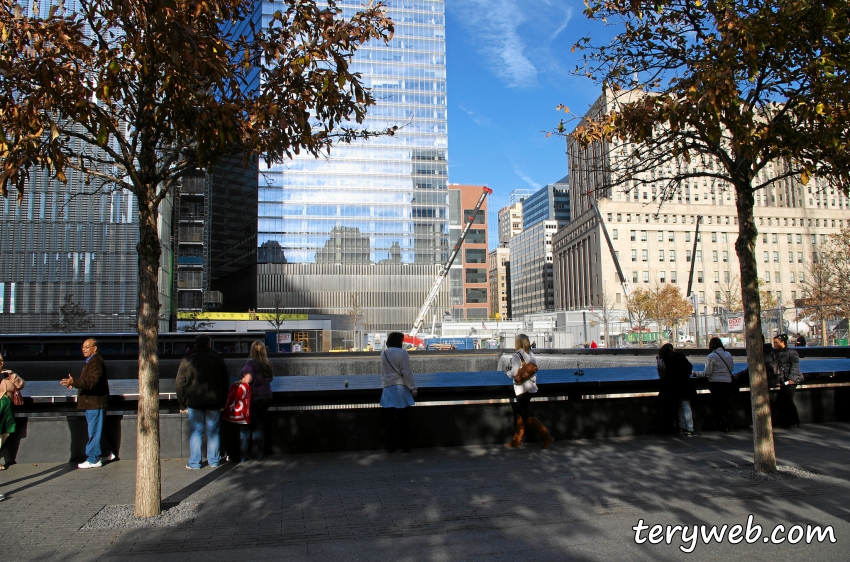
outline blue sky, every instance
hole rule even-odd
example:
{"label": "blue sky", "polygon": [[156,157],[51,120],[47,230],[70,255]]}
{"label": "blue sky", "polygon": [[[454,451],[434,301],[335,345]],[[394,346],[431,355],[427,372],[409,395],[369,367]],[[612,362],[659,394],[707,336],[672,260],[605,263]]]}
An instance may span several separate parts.
{"label": "blue sky", "polygon": [[579,61],[579,56],[570,52],[572,45],[592,28],[598,33],[605,29],[588,21],[582,12],[584,6],[581,0],[446,0],[446,28],[449,154],[449,182],[464,184],[485,184],[495,191],[489,200],[490,246],[495,247],[497,210],[508,204],[508,194],[515,188],[539,188],[568,174],[564,140],[553,136],[547,139],[544,132],[553,128],[563,114],[556,111],[557,104],[566,104],[574,114],[582,114],[598,96],[600,89],[588,79],[571,76],[570,72]]}

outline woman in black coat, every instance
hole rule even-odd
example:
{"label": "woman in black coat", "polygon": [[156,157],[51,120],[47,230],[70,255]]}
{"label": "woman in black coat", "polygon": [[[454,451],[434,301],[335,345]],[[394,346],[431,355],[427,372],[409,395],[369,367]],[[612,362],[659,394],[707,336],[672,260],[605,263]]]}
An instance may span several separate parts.
{"label": "woman in black coat", "polygon": [[692,365],[685,355],[675,350],[672,344],[668,343],[661,347],[657,360],[658,375],[661,381],[661,389],[659,396],[662,401],[662,408],[669,408],[668,404],[674,403],[677,408],[679,433],[689,437],[695,436],[691,404],[691,400],[696,397],[696,391],[691,378]]}
{"label": "woman in black coat", "polygon": [[772,358],[774,375],[773,384],[779,386],[778,407],[781,424],[785,427],[790,429],[799,426],[799,416],[794,401],[794,397],[797,386],[803,379],[799,366],[799,356],[797,351],[787,346],[788,339],[787,334],[779,334],[773,338],[773,347]]}

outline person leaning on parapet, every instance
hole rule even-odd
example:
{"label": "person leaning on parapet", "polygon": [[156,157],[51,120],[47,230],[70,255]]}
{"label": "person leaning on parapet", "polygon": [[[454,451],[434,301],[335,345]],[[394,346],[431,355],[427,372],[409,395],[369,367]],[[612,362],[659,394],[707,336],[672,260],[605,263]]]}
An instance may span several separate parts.
{"label": "person leaning on parapet", "polygon": [[[547,449],[554,440],[550,435],[546,427],[532,415],[530,404],[532,395],[538,392],[536,374],[521,384],[513,384],[514,396],[511,401],[515,422],[515,432],[513,438],[506,446],[513,448],[521,447],[522,441],[526,426],[533,428],[538,434],[542,442],[542,448]],[[518,334],[515,338],[515,352],[512,356],[506,372],[507,376],[513,380],[524,364],[531,363],[537,365],[536,357],[531,351],[531,344],[526,334]]]}
{"label": "person leaning on parapet", "polygon": [[102,456],[103,429],[109,397],[109,388],[106,364],[98,351],[97,341],[90,337],[82,345],[82,353],[85,359],[86,363],[79,377],[75,380],[69,373],[67,378],[61,380],[60,384],[70,389],[75,387],[78,391],[77,408],[85,411],[88,433],[88,440],[86,446],[87,460],[77,465],[79,469],[100,468],[103,461],[110,461],[116,459],[115,452]]}
{"label": "person leaning on parapet", "polygon": [[711,394],[715,428],[728,433],[732,430],[731,419],[731,401],[733,389],[733,381],[738,375],[733,375],[734,361],[730,353],[726,351],[720,338],[712,337],[709,344],[709,353],[706,359],[705,369],[702,373],[692,372],[697,376],[708,377],[709,390]]}
{"label": "person leaning on parapet", "polygon": [[204,431],[207,439],[207,462],[213,468],[218,467],[221,461],[220,442],[220,424],[221,412],[225,404],[229,386],[229,379],[224,359],[212,349],[209,335],[201,334],[195,338],[195,346],[192,352],[181,360],[176,379],[176,390],[181,413],[188,413],[190,428],[190,437],[189,441],[190,455],[186,469],[197,470],[201,468],[202,454],[201,450]]}
{"label": "person leaning on parapet", "polygon": [[250,385],[252,389],[252,396],[250,412],[251,424],[239,424],[240,456],[240,461],[245,462],[252,458],[258,460],[263,459],[265,448],[265,439],[268,413],[273,397],[271,383],[274,377],[274,369],[267,356],[267,349],[263,341],[258,340],[251,344],[248,360],[240,372],[242,383]]}
{"label": "person leaning on parapet", "polygon": [[799,333],[796,338],[795,345],[797,347],[803,347],[807,346],[807,342],[806,339],[802,333]]}
{"label": "person leaning on parapet", "polygon": [[661,381],[661,391],[658,395],[662,402],[661,408],[664,413],[664,423],[667,424],[670,410],[668,404],[675,403],[678,407],[678,423],[679,433],[688,437],[695,437],[693,418],[691,406],[691,400],[696,397],[696,391],[691,379],[692,365],[683,353],[676,351],[671,343],[667,343],[660,348],[657,363],[658,374]]}
{"label": "person leaning on parapet", "polygon": [[[23,388],[26,383],[22,378],[12,371],[3,369],[4,361],[0,356],[0,449],[5,444],[10,434],[16,432],[16,424],[12,410],[12,397],[14,392]],[[0,464],[0,471],[5,470],[7,468],[2,464]]]}
{"label": "person leaning on parapet", "polygon": [[799,426],[799,416],[794,401],[794,397],[797,386],[803,379],[799,365],[799,356],[796,350],[787,347],[788,334],[777,334],[773,340],[772,362],[774,375],[773,384],[779,386],[778,406],[781,424],[790,429]]}
{"label": "person leaning on parapet", "polygon": [[382,421],[385,431],[388,452],[393,453],[398,447],[405,453],[410,452],[409,437],[409,407],[414,405],[414,400],[418,391],[413,378],[408,352],[403,347],[403,334],[399,332],[391,332],[387,338],[385,349],[381,352],[382,394],[380,402]]}

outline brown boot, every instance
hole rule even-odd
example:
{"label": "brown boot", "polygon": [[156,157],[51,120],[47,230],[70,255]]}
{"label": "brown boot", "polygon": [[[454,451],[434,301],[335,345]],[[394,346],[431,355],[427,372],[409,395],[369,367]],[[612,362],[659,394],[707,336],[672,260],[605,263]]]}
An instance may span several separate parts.
{"label": "brown boot", "polygon": [[515,415],[516,425],[515,433],[511,442],[505,445],[507,447],[521,447],[522,440],[525,430],[525,424],[521,416]]}
{"label": "brown boot", "polygon": [[530,417],[527,420],[528,425],[534,429],[538,434],[542,442],[542,449],[547,449],[554,440],[549,434],[547,429],[540,421],[535,418]]}

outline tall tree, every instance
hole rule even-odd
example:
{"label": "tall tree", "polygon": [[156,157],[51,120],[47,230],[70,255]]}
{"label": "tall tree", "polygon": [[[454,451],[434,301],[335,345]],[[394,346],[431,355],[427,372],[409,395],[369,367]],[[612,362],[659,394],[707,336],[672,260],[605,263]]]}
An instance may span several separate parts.
{"label": "tall tree", "polygon": [[643,331],[650,319],[654,318],[657,311],[656,303],[657,299],[650,289],[642,287],[637,287],[630,292],[626,298],[626,307],[632,322],[637,329],[639,346],[643,347]]}
{"label": "tall tree", "polygon": [[159,398],[157,339],[159,307],[157,279],[161,251],[156,219],[160,205],[178,179],[199,169],[209,169],[223,156],[240,150],[247,163],[262,156],[271,165],[303,150],[318,157],[335,143],[373,136],[359,126],[374,99],[348,65],[357,47],[372,39],[389,40],[393,27],[380,2],[344,16],[333,0],[281,0],[265,7],[248,0],[80,0],[78,12],[67,12],[60,0],[45,14],[23,9],[12,0],[0,0],[0,194],[7,196],[10,185],[22,197],[32,169],[40,168],[65,183],[70,169],[94,184],[88,190],[125,189],[136,197],[139,218],[138,273],[139,390],[135,514],[144,517],[160,513]]}
{"label": "tall tree", "polygon": [[283,297],[280,293],[276,293],[273,298],[273,306],[269,312],[263,315],[267,322],[275,331],[275,353],[280,353],[280,331],[288,316],[283,306]]}
{"label": "tall tree", "polygon": [[[604,198],[612,186],[660,186],[656,199],[660,204],[682,194],[682,185],[696,178],[712,179],[718,191],[734,193],[739,233],[735,248],[739,259],[751,390],[755,468],[766,473],[776,470],[766,373],[763,360],[757,265],[754,252],[758,232],[753,216],[756,191],[797,178],[805,185],[816,175],[847,192],[850,179],[850,45],[850,11],[842,0],[586,0],[586,16],[618,26],[619,32],[609,43],[596,47],[587,36],[573,47],[584,51],[584,67],[577,71],[603,84],[613,110],[585,118],[571,134],[583,146],[603,142],[615,147],[611,168],[599,171],[608,177],[602,192],[587,195]],[[566,133],[563,120],[556,132]]]}
{"label": "tall tree", "polygon": [[671,283],[657,284],[650,289],[655,300],[655,317],[660,327],[666,328],[670,334],[670,336],[675,346],[677,327],[682,321],[690,317],[693,310],[692,305],[689,300],[682,296],[680,287]]}
{"label": "tall tree", "polygon": [[67,333],[80,333],[94,329],[94,324],[87,310],[75,300],[72,294],[66,294],[64,298],[64,303],[60,306],[59,310],[53,313],[53,319],[47,327],[54,332]]}

